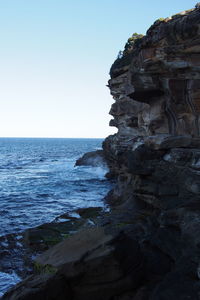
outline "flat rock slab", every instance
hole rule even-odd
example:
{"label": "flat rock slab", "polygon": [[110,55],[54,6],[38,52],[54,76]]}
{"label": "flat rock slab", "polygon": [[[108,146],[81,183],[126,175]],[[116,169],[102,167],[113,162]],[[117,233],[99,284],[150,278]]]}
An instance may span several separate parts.
{"label": "flat rock slab", "polygon": [[103,228],[89,228],[82,230],[69,238],[51,248],[37,258],[36,262],[43,265],[51,265],[57,268],[67,263],[78,261],[87,253],[97,248],[101,245],[107,243],[114,238],[110,235],[105,235]]}
{"label": "flat rock slab", "polygon": [[43,273],[39,275],[30,277],[23,282],[19,284],[7,293],[2,299],[17,300],[30,300],[34,299],[41,300],[47,299],[56,300],[81,300],[85,299],[90,300],[107,300],[114,299],[113,297],[136,288],[140,283],[142,279],[144,269],[143,260],[139,245],[134,239],[129,238],[126,234],[122,233],[115,235],[107,235],[102,228],[97,228],[93,229],[87,229],[80,232],[65,241],[60,243],[37,258],[37,263],[48,266],[50,265],[56,268],[55,273],[47,274]]}

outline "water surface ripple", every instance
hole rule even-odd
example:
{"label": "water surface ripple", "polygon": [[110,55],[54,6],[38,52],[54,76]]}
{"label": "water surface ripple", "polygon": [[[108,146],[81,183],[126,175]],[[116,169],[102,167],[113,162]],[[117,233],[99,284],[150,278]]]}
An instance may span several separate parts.
{"label": "water surface ripple", "polygon": [[102,198],[104,197],[110,188],[110,183],[104,177],[105,172],[102,168],[82,167],[74,167],[75,162],[83,153],[101,148],[102,139],[13,139],[0,138],[0,236],[10,233],[19,232],[27,228],[36,226],[43,223],[52,221],[56,216],[80,207],[99,206],[103,206]]}

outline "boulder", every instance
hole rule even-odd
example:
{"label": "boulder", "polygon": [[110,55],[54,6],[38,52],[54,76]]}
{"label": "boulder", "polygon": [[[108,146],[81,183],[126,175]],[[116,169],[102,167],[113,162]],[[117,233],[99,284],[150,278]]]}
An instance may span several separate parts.
{"label": "boulder", "polygon": [[85,153],[81,158],[80,158],[76,161],[75,166],[86,166],[101,167],[105,167],[107,166],[104,155],[103,150],[99,150],[95,151]]}

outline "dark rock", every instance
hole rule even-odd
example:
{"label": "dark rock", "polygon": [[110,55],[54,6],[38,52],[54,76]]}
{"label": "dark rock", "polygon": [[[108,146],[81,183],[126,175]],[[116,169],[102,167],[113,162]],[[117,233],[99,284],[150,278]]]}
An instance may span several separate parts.
{"label": "dark rock", "polygon": [[32,228],[25,231],[24,236],[24,242],[28,247],[38,251],[43,251],[65,239],[73,232],[75,232],[81,227],[85,224],[85,220],[81,219],[73,218],[71,218],[71,220],[59,223],[55,222],[43,224],[35,228]]}
{"label": "dark rock", "polygon": [[96,150],[98,151],[94,151],[86,153],[80,158],[77,160],[75,166],[85,166],[102,167],[107,166],[106,163],[104,156],[103,150]]}
{"label": "dark rock", "polygon": [[200,285],[198,281],[194,279],[187,276],[185,276],[179,272],[174,272],[168,274],[163,282],[160,283],[153,292],[149,299],[152,300],[161,300],[159,299],[166,300],[170,299],[173,300],[185,300],[190,299],[195,300],[199,300]]}
{"label": "dark rock", "polygon": [[14,288],[3,296],[2,299],[13,300],[17,299],[20,300],[37,300],[35,299],[42,300],[46,299],[57,300],[64,300],[68,299],[71,300],[73,299],[71,295],[70,287],[66,284],[66,281],[64,277],[59,275],[54,276],[54,277],[50,274],[46,274],[42,276],[36,276],[34,277],[32,276],[26,279],[23,283],[23,284],[20,283]]}
{"label": "dark rock", "polygon": [[[117,127],[118,132],[104,141],[103,148],[111,174],[115,174],[117,185],[107,197],[115,212],[115,216],[120,222],[126,233],[133,234],[138,240],[145,258],[145,278],[143,284],[135,291],[120,295],[118,299],[149,299],[153,300],[170,299],[199,299],[199,282],[197,278],[199,273],[199,250],[200,240],[197,233],[200,229],[199,221],[200,179],[200,111],[199,107],[200,91],[199,87],[200,79],[200,36],[198,30],[200,23],[200,16],[199,3],[193,9],[185,11],[166,19],[158,20],[151,26],[146,35],[137,42],[133,42],[128,51],[124,51],[122,57],[117,59],[111,67],[109,85],[110,91],[115,101],[109,113],[113,116],[112,125]],[[114,218],[110,217],[110,223],[116,224]],[[132,212],[132,219],[128,215],[127,211]],[[132,225],[127,226],[127,219]]]}
{"label": "dark rock", "polygon": [[19,284],[12,290],[5,295],[2,299],[21,299],[25,300],[36,299],[75,299],[79,300],[83,299],[92,300],[110,299],[114,296],[139,286],[142,278],[143,262],[143,258],[138,243],[122,233],[116,236],[106,235],[102,229],[96,229],[83,231],[49,250],[37,259],[37,263],[44,265],[50,265],[54,267],[58,270],[55,274],[46,274],[29,278],[23,283]]}
{"label": "dark rock", "polygon": [[100,216],[103,211],[103,208],[101,207],[89,207],[87,208],[81,208],[75,211],[83,218],[86,219],[94,218]]}

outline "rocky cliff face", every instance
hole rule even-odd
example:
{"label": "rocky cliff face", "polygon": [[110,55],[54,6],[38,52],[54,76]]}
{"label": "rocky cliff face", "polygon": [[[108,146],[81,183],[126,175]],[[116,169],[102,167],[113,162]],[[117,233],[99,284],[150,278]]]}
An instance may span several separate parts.
{"label": "rocky cliff face", "polygon": [[117,185],[107,198],[112,207],[111,212],[100,216],[94,221],[94,228],[87,228],[43,253],[36,261],[36,265],[41,271],[33,275],[5,295],[2,299],[53,299],[58,299],[141,300],[182,300],[187,299],[200,300],[200,116],[200,4],[194,9],[183,12],[167,19],[156,21],[148,31],[146,36],[134,39],[111,67],[109,86],[115,101],[111,108],[110,114],[114,117],[109,124],[118,128],[118,133],[107,138],[103,144],[104,155],[110,168],[109,176],[117,178]]}
{"label": "rocky cliff face", "polygon": [[199,9],[195,9],[180,13],[171,18],[156,21],[152,27],[147,31],[147,35],[135,41],[128,53],[116,60],[111,69],[111,79],[109,82],[111,93],[116,101],[111,108],[110,114],[114,116],[114,120],[111,121],[111,125],[118,127],[119,131],[118,135],[139,136],[145,136],[161,134],[199,136],[200,90],[200,36]]}
{"label": "rocky cliff face", "polygon": [[147,32],[146,36],[135,40],[128,52],[124,51],[123,55],[115,61],[111,68],[110,74],[109,87],[115,102],[111,107],[110,114],[114,117],[109,124],[118,128],[117,134],[108,137],[104,143],[104,149],[111,171],[109,176],[116,176],[118,183],[109,198],[111,204],[132,210],[132,223],[137,222],[135,226],[135,233],[143,253],[146,258],[146,280],[153,288],[147,298],[132,298],[137,299],[200,299],[200,284],[199,280],[200,258],[200,154],[200,9],[198,4],[195,9],[182,12],[170,18],[156,21]]}

